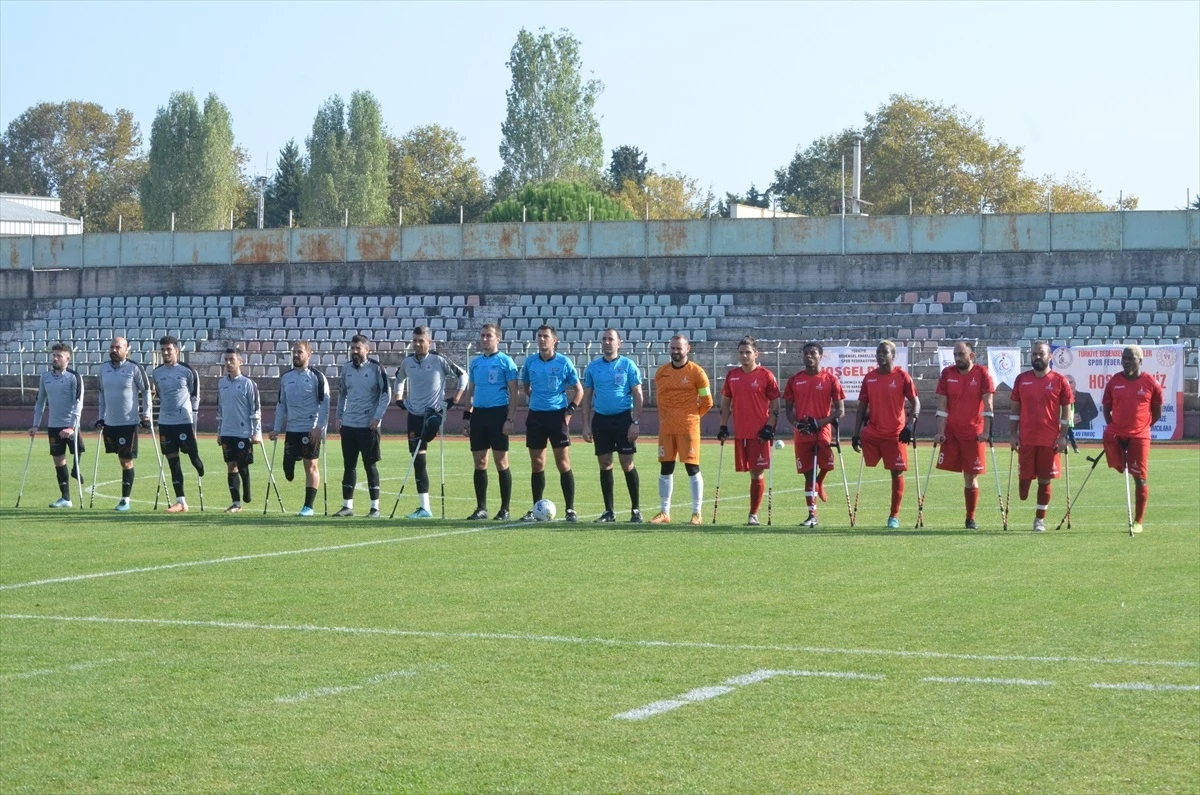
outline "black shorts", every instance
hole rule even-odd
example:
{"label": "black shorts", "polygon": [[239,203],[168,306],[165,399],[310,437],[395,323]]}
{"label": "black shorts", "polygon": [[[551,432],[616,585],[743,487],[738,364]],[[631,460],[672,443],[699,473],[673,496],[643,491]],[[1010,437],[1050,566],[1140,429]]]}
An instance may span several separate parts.
{"label": "black shorts", "polygon": [[[419,444],[420,449],[425,450],[428,448],[428,441],[422,439],[422,434],[427,432],[425,420],[426,420],[426,415],[407,412],[407,427],[406,425],[409,453],[415,453]],[[440,422],[437,426],[438,430],[437,433],[440,433]],[[434,421],[439,421],[441,416],[437,416]]]}
{"label": "black shorts", "polygon": [[530,449],[544,450],[548,442],[552,448],[557,449],[569,446],[570,441],[565,409],[550,411],[528,411],[526,427],[526,447]]}
{"label": "black shorts", "polygon": [[198,447],[193,426],[189,424],[179,424],[177,425],[159,425],[159,432],[163,453],[167,455],[182,453],[190,457],[198,455]]}
{"label": "black shorts", "polygon": [[321,439],[314,428],[313,431],[299,432],[287,432],[285,435],[284,458],[312,460],[318,459],[320,454]]}
{"label": "black shorts", "polygon": [[223,460],[227,463],[235,463],[248,466],[254,463],[254,447],[252,439],[227,436],[220,436],[218,441],[222,449]]}
{"label": "black shorts", "polygon": [[66,428],[56,427],[49,427],[48,432],[50,455],[56,457],[61,457],[66,455],[71,451],[75,450],[76,441],[78,445],[77,453],[83,453],[85,449],[83,437],[81,433],[73,434],[72,438],[64,439],[58,435]]}
{"label": "black shorts", "polygon": [[494,407],[473,409],[470,424],[470,448],[472,452],[476,452],[490,449],[499,452],[507,452],[509,448],[509,436],[504,433],[504,426],[508,416],[509,406]]}
{"label": "black shorts", "polygon": [[344,460],[349,460],[354,456],[361,456],[363,463],[368,464],[377,462],[381,460],[380,442],[380,433],[378,429],[364,428],[341,427],[341,447]]}
{"label": "black shorts", "polygon": [[615,452],[621,455],[633,455],[636,451],[636,444],[628,440],[628,431],[632,424],[632,411],[625,411],[620,414],[612,415],[594,414],[592,420],[592,431],[594,439],[594,447],[596,456],[610,454]]}
{"label": "black shorts", "polygon": [[106,453],[116,453],[120,459],[133,460],[138,457],[138,425],[113,426],[105,425],[102,433]]}

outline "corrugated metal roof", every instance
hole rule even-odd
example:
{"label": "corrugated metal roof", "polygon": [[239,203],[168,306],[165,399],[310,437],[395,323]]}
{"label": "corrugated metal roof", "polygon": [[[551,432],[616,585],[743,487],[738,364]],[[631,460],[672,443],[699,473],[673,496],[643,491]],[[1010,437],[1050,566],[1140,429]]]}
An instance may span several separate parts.
{"label": "corrugated metal roof", "polygon": [[30,207],[5,198],[0,198],[0,220],[11,221],[41,222],[76,225],[80,225],[79,219]]}

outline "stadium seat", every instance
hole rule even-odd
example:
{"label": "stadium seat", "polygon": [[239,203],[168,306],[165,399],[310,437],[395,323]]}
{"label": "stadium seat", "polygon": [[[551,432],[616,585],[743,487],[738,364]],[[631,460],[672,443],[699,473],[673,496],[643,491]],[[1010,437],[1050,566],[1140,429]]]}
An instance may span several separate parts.
{"label": "stadium seat", "polygon": [[1152,299],[1159,299],[1164,297],[1164,289],[1162,286],[1154,285],[1146,287],[1146,297]]}
{"label": "stadium seat", "polygon": [[913,314],[928,314],[928,304],[919,302],[912,305],[912,310]]}
{"label": "stadium seat", "polygon": [[1047,288],[1044,293],[1044,300],[1053,302],[1060,298],[1060,291],[1056,288]]}
{"label": "stadium seat", "polygon": [[1090,325],[1097,325],[1100,321],[1100,315],[1096,312],[1085,312],[1082,317],[1082,321],[1080,322]]}
{"label": "stadium seat", "polygon": [[1141,309],[1143,310],[1152,312],[1157,311],[1158,307],[1157,299],[1149,297],[1142,300]]}
{"label": "stadium seat", "polygon": [[1191,298],[1183,297],[1178,299],[1176,305],[1176,311],[1185,312],[1190,312],[1193,308],[1193,301]]}
{"label": "stadium seat", "polygon": [[919,300],[919,295],[915,292],[907,292],[903,294],[901,299],[901,303],[910,304],[916,304]]}
{"label": "stadium seat", "polygon": [[1069,312],[1064,314],[1064,323],[1073,326],[1081,324],[1083,321],[1082,313],[1078,312]]}
{"label": "stadium seat", "polygon": [[1140,299],[1132,298],[1124,299],[1123,310],[1127,312],[1138,312],[1141,308],[1141,303]]}
{"label": "stadium seat", "polygon": [[1178,299],[1181,295],[1181,288],[1177,285],[1170,285],[1165,288],[1164,293],[1162,297],[1169,299]]}
{"label": "stadium seat", "polygon": [[1073,300],[1077,298],[1077,290],[1073,287],[1061,288],[1060,297],[1065,300]]}
{"label": "stadium seat", "polygon": [[1064,313],[1071,310],[1070,302],[1066,300],[1059,300],[1054,302],[1054,311]]}
{"label": "stadium seat", "polygon": [[1119,285],[1112,288],[1111,298],[1124,300],[1130,297],[1129,288],[1123,285]]}
{"label": "stadium seat", "polygon": [[1147,291],[1145,287],[1141,286],[1136,286],[1129,289],[1129,297],[1135,299],[1143,299],[1147,297]]}

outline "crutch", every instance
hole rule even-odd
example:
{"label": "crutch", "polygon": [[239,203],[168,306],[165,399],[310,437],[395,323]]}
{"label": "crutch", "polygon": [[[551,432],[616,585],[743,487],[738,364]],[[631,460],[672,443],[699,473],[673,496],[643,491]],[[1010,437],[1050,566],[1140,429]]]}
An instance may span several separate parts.
{"label": "crutch", "polygon": [[1011,493],[1011,485],[1013,470],[1013,463],[1016,450],[1010,446],[1010,455],[1008,473],[1003,506],[1002,529],[1008,531],[1008,521]]}
{"label": "crutch", "polygon": [[[772,502],[773,480],[773,468],[775,457],[772,450],[769,450],[770,459],[768,467],[767,511],[767,525],[772,526]],[[773,445],[773,441],[770,443]]]}
{"label": "crutch", "polygon": [[[200,505],[200,511],[204,513],[204,502],[202,482],[202,476],[197,469],[197,486]],[[193,422],[193,431],[192,435],[193,439],[193,444],[195,444],[197,449],[197,460],[199,460],[198,455],[198,442],[196,424]]]}
{"label": "crutch", "polygon": [[78,475],[77,479],[77,487],[79,498],[79,509],[83,510],[83,503],[82,462],[79,456],[79,443],[81,427],[78,416],[77,418],[72,439],[74,447],[73,451],[74,457],[73,466]]}
{"label": "crutch", "polygon": [[159,481],[156,487],[156,496],[153,510],[157,510],[158,506],[160,490],[163,495],[167,494],[168,488],[166,484],[162,453],[160,449],[157,431],[152,416],[149,419],[149,433],[151,436],[152,446],[156,454],[159,470]]}
{"label": "crutch", "polygon": [[425,437],[425,423],[421,422],[421,434],[416,441],[416,448],[413,452],[413,458],[408,460],[408,470],[404,471],[404,478],[400,483],[400,490],[396,495],[396,502],[391,504],[391,512],[388,516],[388,519],[396,519],[396,508],[400,507],[400,499],[404,494],[404,486],[408,486],[408,476],[413,473],[413,467],[416,466],[416,456],[421,455],[421,442]]}
{"label": "crutch", "polygon": [[1134,537],[1133,520],[1133,513],[1131,497],[1130,474],[1128,462],[1128,453],[1129,439],[1119,440],[1122,450],[1127,511],[1128,529],[1130,537]]}
{"label": "crutch", "polygon": [[19,508],[20,503],[23,492],[23,488],[26,478],[31,459],[31,456],[36,436],[31,436],[26,459],[20,484],[16,504],[13,508]]}
{"label": "crutch", "polygon": [[865,459],[860,452],[860,467],[853,506],[850,518],[850,526],[854,527],[856,523],[857,512],[860,498]]}
{"label": "crutch", "polygon": [[272,486],[274,488],[277,498],[281,513],[286,513],[282,500],[279,488],[273,474],[273,465],[275,454],[277,450],[278,440],[274,440],[270,459],[268,462],[265,445],[260,436],[259,443],[264,460],[268,473],[268,484],[266,496],[264,500],[264,507],[263,514],[266,515],[269,504],[269,498]]}
{"label": "crutch", "polygon": [[988,442],[989,448],[997,491],[998,503],[999,511],[1004,525],[1006,528],[1006,520],[1003,495],[1002,494],[996,456],[991,435],[989,434]]}
{"label": "crutch", "polygon": [[[1070,475],[1070,466],[1069,455],[1072,451],[1078,454],[1079,450],[1074,434],[1073,428],[1068,427],[1067,433],[1068,449],[1064,451],[1065,473],[1064,471],[1067,494],[1071,494]],[[1069,531],[1072,527],[1072,517],[1068,509],[1066,526]]]}
{"label": "crutch", "polygon": [[847,475],[842,450],[840,446],[840,432],[839,423],[835,420],[833,424],[834,430],[831,445],[836,449],[842,475],[844,488],[844,494],[846,501],[850,526],[854,525],[854,518],[851,509]]}
{"label": "crutch", "polygon": [[[918,514],[915,529],[924,528],[923,515],[924,500],[927,495],[931,479],[934,463],[937,457],[936,452],[938,446],[936,441],[932,447],[926,478],[924,491],[922,491],[920,482],[919,471],[916,471],[918,492]],[[914,440],[914,469],[917,469],[916,443]]]}
{"label": "crutch", "polygon": [[[1084,480],[1076,494],[1074,499],[1071,499],[1069,492],[1068,497],[1067,511],[1069,512],[1078,500],[1087,483],[1099,462],[1105,456],[1102,449],[1094,458],[1085,456],[1085,460],[1089,461],[1092,465]],[[1061,528],[1066,520],[1066,513],[1055,528],[1057,530]]]}
{"label": "crutch", "polygon": [[441,517],[444,521],[446,517],[445,482],[444,436],[445,430],[444,419],[439,438],[439,449],[440,467],[441,489]]}
{"label": "crutch", "polygon": [[323,437],[321,443],[322,475],[323,498],[324,506],[324,515],[328,517],[328,481],[327,458],[327,433],[323,429]]}
{"label": "crutch", "polygon": [[97,434],[96,453],[94,463],[93,477],[91,484],[89,502],[89,509],[93,507],[96,490],[96,480],[98,476],[98,465],[100,454],[100,450],[103,444],[103,424],[97,430]]}
{"label": "crutch", "polygon": [[725,440],[721,440],[720,445],[716,483],[714,495],[714,506],[712,523],[716,525],[719,503],[719,498],[723,464],[723,456]]}

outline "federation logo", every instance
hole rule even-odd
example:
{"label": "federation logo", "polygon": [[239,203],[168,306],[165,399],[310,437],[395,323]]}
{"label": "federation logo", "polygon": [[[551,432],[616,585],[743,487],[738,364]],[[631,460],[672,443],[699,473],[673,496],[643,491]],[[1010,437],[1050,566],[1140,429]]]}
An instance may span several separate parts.
{"label": "federation logo", "polygon": [[182,431],[179,435],[179,441],[186,441],[188,437],[187,433]]}
{"label": "federation logo", "polygon": [[1165,347],[1148,351],[1147,350],[1148,358],[1156,358],[1161,365],[1165,368],[1169,368],[1174,367],[1178,360],[1178,355],[1176,349],[1169,347]]}
{"label": "federation logo", "polygon": [[1054,349],[1052,355],[1053,364],[1058,368],[1064,369],[1068,368],[1073,364],[1075,356],[1073,352],[1069,347],[1063,346]]}
{"label": "federation logo", "polygon": [[1009,352],[1002,352],[997,355],[993,362],[995,370],[1004,380],[1016,370],[1016,360]]}
{"label": "federation logo", "polygon": [[118,440],[118,444],[120,445],[124,445],[128,442],[127,441],[125,437],[119,437]]}

